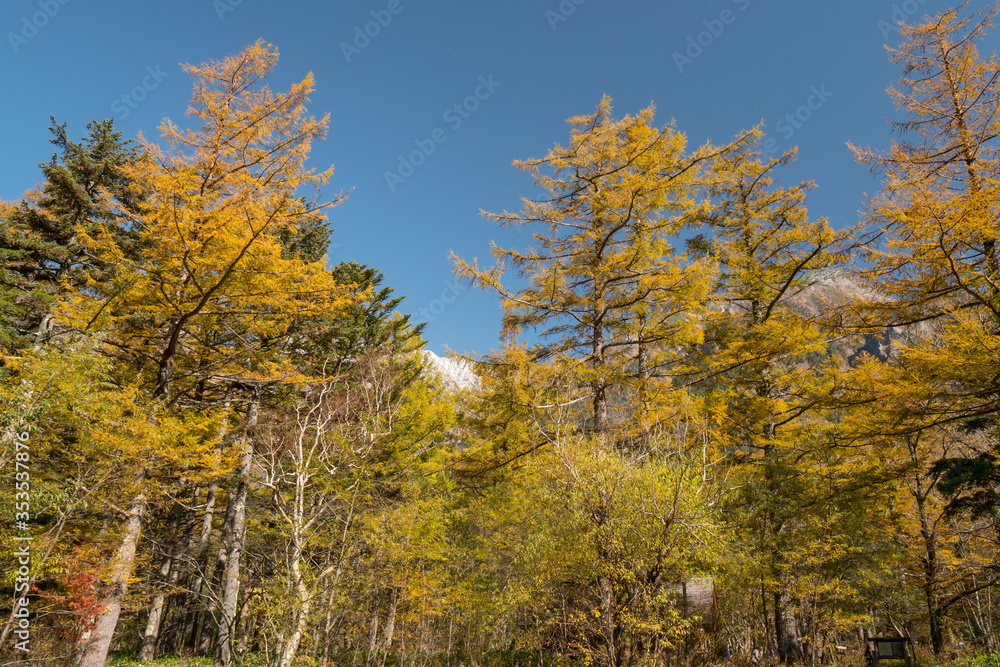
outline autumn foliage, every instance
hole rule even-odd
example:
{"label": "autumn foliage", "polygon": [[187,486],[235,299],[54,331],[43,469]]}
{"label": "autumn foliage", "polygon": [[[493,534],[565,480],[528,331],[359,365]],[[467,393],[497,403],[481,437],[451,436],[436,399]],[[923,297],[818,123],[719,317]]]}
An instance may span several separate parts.
{"label": "autumn foliage", "polygon": [[[44,183],[0,208],[0,421],[6,476],[32,499],[27,523],[13,502],[2,504],[4,591],[29,590],[37,660],[96,667],[119,653],[147,662],[170,654],[227,664],[318,665],[693,665],[731,659],[739,664],[808,663],[861,660],[867,635],[905,634],[940,661],[958,650],[997,651],[1000,357],[999,163],[1000,91],[996,56],[979,52],[996,12],[972,13],[965,4],[906,25],[891,56],[901,76],[890,92],[899,114],[888,149],[852,147],[881,182],[858,227],[843,227],[808,211],[812,183],[782,180],[797,150],[770,156],[763,124],[719,142],[692,143],[674,121],[657,124],[655,106],[618,116],[609,97],[568,122],[568,142],[514,163],[539,193],[515,211],[483,212],[487,222],[528,231],[523,248],[493,244],[490,265],[451,255],[458,278],[499,298],[503,316],[497,349],[460,360],[476,373],[475,387],[458,387],[433,372],[417,325],[378,269],[354,261],[328,266],[329,211],[347,196],[324,194],[334,170],[310,165],[310,151],[326,134],[330,117],[309,114],[312,74],[277,92],[268,83],[279,53],[262,40],[223,60],[183,66],[194,86],[184,124],[164,119],[157,139],[125,140],[110,121],[92,122],[79,143],[53,121],[57,158],[43,167]],[[14,653],[17,607],[6,602],[2,651]],[[33,473],[17,477],[16,444],[30,436]],[[21,571],[16,536],[30,533],[30,567]]]}

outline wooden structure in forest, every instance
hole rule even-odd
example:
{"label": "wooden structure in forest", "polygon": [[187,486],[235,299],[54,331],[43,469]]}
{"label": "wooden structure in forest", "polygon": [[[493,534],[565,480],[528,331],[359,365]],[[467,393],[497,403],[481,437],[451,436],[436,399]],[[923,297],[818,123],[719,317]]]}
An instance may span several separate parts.
{"label": "wooden structure in forest", "polygon": [[883,660],[900,660],[905,662],[906,667],[912,667],[912,640],[908,637],[868,637],[866,631],[865,635],[867,651],[871,651],[871,667],[879,667]]}

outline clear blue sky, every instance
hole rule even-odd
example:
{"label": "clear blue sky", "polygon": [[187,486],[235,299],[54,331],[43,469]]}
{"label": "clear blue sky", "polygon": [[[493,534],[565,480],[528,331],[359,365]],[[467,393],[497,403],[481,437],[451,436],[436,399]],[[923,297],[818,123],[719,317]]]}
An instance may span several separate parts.
{"label": "clear blue sky", "polygon": [[[885,147],[890,137],[886,118],[894,115],[884,90],[898,76],[883,47],[899,37],[888,29],[896,17],[943,10],[952,4],[941,0],[511,0],[500,2],[444,0],[343,0],[339,1],[191,0],[158,1],[6,0],[0,6],[0,90],[4,91],[0,155],[0,198],[12,200],[41,179],[37,164],[51,157],[48,115],[69,123],[71,136],[80,136],[88,119],[113,116],[126,137],[141,131],[151,138],[165,115],[183,123],[190,87],[177,63],[200,62],[234,53],[261,37],[279,47],[281,58],[272,86],[283,87],[312,70],[318,82],[310,110],[331,115],[330,137],[313,151],[315,166],[336,165],[331,191],[354,188],[349,200],[331,213],[336,228],[330,261],[353,258],[382,269],[388,284],[407,297],[403,309],[430,320],[426,335],[431,349],[484,352],[496,344],[500,315],[494,296],[472,291],[454,293],[448,251],[488,261],[489,240],[524,245],[529,237],[496,229],[479,217],[478,210],[517,209],[520,196],[534,193],[530,178],[510,167],[512,160],[543,155],[553,143],[568,141],[567,117],[590,113],[605,92],[613,98],[617,115],[635,112],[655,101],[661,126],[673,118],[692,144],[722,142],[763,119],[781,147],[800,146],[799,160],[785,178],[817,181],[809,209],[839,226],[855,223],[866,193],[878,189],[872,176],[854,161],[844,142]],[[434,152],[403,181],[388,185],[385,172],[399,170],[399,157],[435,135]],[[812,101],[806,122],[779,121]],[[465,102],[470,110],[455,112],[452,106]]]}

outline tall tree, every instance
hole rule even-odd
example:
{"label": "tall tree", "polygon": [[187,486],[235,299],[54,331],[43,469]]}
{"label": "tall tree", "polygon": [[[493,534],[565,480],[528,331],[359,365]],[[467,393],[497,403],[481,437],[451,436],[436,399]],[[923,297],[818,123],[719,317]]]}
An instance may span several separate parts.
{"label": "tall tree", "polygon": [[768,563],[767,587],[772,598],[775,646],[780,657],[791,661],[802,654],[791,595],[789,566],[780,546],[798,522],[792,505],[770,502],[779,497],[792,501],[788,478],[801,463],[817,426],[811,414],[825,390],[823,376],[816,364],[824,359],[828,337],[817,321],[827,304],[807,302],[821,297],[805,293],[823,276],[822,272],[844,263],[850,230],[836,232],[825,219],[811,220],[804,202],[812,182],[789,187],[777,187],[775,171],[794,160],[794,149],[777,158],[762,158],[763,133],[756,128],[742,145],[713,162],[716,179],[712,192],[717,204],[709,217],[710,237],[697,236],[689,244],[719,261],[719,272],[710,299],[716,306],[704,316],[705,341],[694,349],[693,377],[729,415],[729,436],[737,451],[746,452],[733,460],[749,479],[745,489],[757,489],[767,496],[751,501],[763,513],[750,523],[761,538],[755,542],[765,551],[756,557]]}
{"label": "tall tree", "polygon": [[[995,53],[985,56],[978,50],[996,18],[998,7],[972,13],[966,1],[956,8],[924,18],[921,23],[901,27],[902,44],[889,51],[903,73],[889,93],[903,117],[892,124],[902,137],[883,152],[853,147],[859,160],[884,177],[881,192],[866,206],[874,241],[865,247],[866,268],[860,274],[877,296],[856,309],[855,327],[905,326],[907,334],[885,364],[862,364],[843,394],[851,403],[873,405],[879,417],[865,429],[851,431],[851,437],[873,441],[891,434],[915,452],[958,425],[994,420],[1000,411],[1000,384],[995,368],[1000,361],[1000,273],[997,178],[1000,172],[1000,62]],[[961,469],[984,461],[995,452],[993,438],[980,438],[980,450],[947,457],[928,474],[931,463],[913,454],[922,468],[911,485],[920,520],[933,516],[933,495],[926,478],[939,473],[953,480],[964,475]],[[946,604],[941,587],[940,537],[935,530],[918,530],[923,547],[925,590],[933,648],[939,654],[944,644],[941,611]]]}
{"label": "tall tree", "polygon": [[[555,522],[571,522],[579,530],[569,570],[581,578],[563,601],[563,622],[579,629],[564,631],[562,641],[575,656],[616,666],[676,636],[682,624],[668,601],[667,585],[700,566],[698,549],[687,550],[676,543],[704,528],[689,507],[706,489],[704,471],[692,474],[685,438],[707,437],[708,427],[688,423],[681,407],[688,393],[673,386],[673,377],[682,372],[684,348],[702,342],[701,316],[714,281],[715,257],[678,248],[683,230],[702,224],[710,213],[710,185],[719,179],[712,162],[736,148],[705,146],[688,154],[685,137],[672,126],[655,128],[652,107],[616,121],[609,98],[605,97],[592,115],[572,118],[569,147],[556,146],[543,158],[516,162],[549,197],[540,201],[524,200],[520,213],[485,214],[503,226],[522,225],[532,228],[536,247],[525,250],[492,247],[497,266],[486,270],[454,258],[460,277],[501,295],[505,348],[482,361],[485,388],[472,402],[470,422],[476,443],[465,452],[474,472],[498,468],[530,454],[517,468],[550,464],[556,471],[544,473],[545,483],[567,491],[549,501],[567,505]],[[507,263],[514,268],[523,286],[508,288],[502,282]],[[633,491],[649,498],[640,511],[649,521],[632,514],[640,505]]]}
{"label": "tall tree", "polygon": [[911,430],[934,424],[993,414],[1000,410],[1000,386],[994,369],[1000,356],[1000,276],[997,181],[1000,171],[1000,62],[994,54],[983,56],[978,48],[996,16],[997,8],[971,14],[966,1],[957,8],[928,17],[920,24],[901,27],[902,43],[889,51],[903,72],[898,84],[888,92],[904,117],[892,125],[904,137],[882,152],[854,147],[858,160],[884,175],[881,193],[868,202],[868,220],[873,229],[873,242],[865,246],[866,269],[860,274],[880,298],[859,308],[860,324],[879,327],[924,324],[922,328],[911,328],[911,343],[899,349],[898,377],[884,385],[911,392],[912,402],[925,407],[907,423]]}
{"label": "tall tree", "polygon": [[[568,148],[557,144],[545,157],[514,162],[515,167],[531,174],[536,184],[550,196],[540,202],[524,199],[521,213],[483,214],[503,226],[531,226],[538,247],[522,251],[492,246],[497,265],[488,271],[454,257],[458,276],[500,295],[504,312],[503,333],[513,339],[527,330],[537,332],[537,340],[529,349],[530,360],[557,362],[584,384],[569,401],[590,400],[590,428],[599,435],[608,431],[613,420],[609,408],[610,394],[670,373],[671,347],[698,338],[699,332],[692,316],[701,309],[709,287],[712,263],[677,250],[675,237],[686,227],[697,223],[706,210],[703,190],[707,162],[724,150],[707,145],[689,155],[686,137],[671,124],[659,129],[653,126],[653,106],[619,120],[613,119],[611,100],[605,96],[593,114],[568,119],[572,129]],[[501,282],[508,262],[525,286],[511,289]]]}
{"label": "tall tree", "polygon": [[[233,628],[242,540],[242,521],[248,478],[254,416],[263,384],[294,380],[299,373],[277,350],[303,316],[335,312],[350,300],[320,261],[308,262],[281,241],[340,200],[302,199],[301,191],[326,184],[333,170],[317,172],[304,166],[313,142],[324,137],[328,121],[307,115],[305,106],[314,83],[311,74],[285,92],[274,93],[262,82],[277,63],[278,51],[261,40],[238,55],[200,65],[184,65],[195,84],[188,114],[202,125],[183,131],[167,119],[160,127],[168,148],[164,149],[141,138],[142,154],[125,172],[145,201],[134,214],[115,200],[116,210],[137,233],[145,252],[134,255],[123,252],[107,228],[77,231],[89,252],[117,267],[113,273],[72,293],[62,304],[60,317],[84,332],[100,334],[110,355],[133,370],[151,397],[178,409],[214,402],[219,405],[234,387],[249,387],[243,427],[232,430],[231,442],[240,472],[230,542],[220,628]],[[128,514],[126,535],[114,568],[122,574],[81,662],[86,667],[104,663],[130,572],[148,498],[141,490],[147,472],[142,466],[136,472],[138,492]],[[220,641],[219,661],[227,665],[233,653],[230,641]]]}
{"label": "tall tree", "polygon": [[106,195],[110,193],[125,210],[134,211],[139,199],[131,189],[124,169],[138,155],[135,147],[115,130],[111,120],[91,121],[87,126],[88,134],[80,143],[70,140],[65,125],[52,120],[52,142],[60,151],[47,163],[40,164],[45,180],[41,188],[31,191],[18,204],[9,204],[0,211],[0,345],[15,349],[46,338],[52,326],[50,311],[55,298],[67,284],[79,287],[91,276],[111,268],[89,254],[79,238],[78,228],[91,233],[102,224],[125,251],[136,252],[135,235],[122,222],[122,217],[106,204]]}

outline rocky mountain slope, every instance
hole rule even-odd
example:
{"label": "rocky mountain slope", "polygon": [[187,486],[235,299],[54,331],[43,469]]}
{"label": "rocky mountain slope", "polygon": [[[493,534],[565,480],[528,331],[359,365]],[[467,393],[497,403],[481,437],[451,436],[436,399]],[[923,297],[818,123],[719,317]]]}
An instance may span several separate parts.
{"label": "rocky mountain slope", "polygon": [[[784,300],[791,308],[805,315],[818,317],[840,306],[878,297],[850,279],[848,272],[841,270],[830,270],[814,274],[812,283],[800,291],[787,294]],[[887,360],[894,344],[904,340],[915,333],[922,333],[926,326],[901,328],[890,327],[881,333],[850,336],[831,341],[828,352],[853,364],[866,354],[882,361]],[[452,391],[476,389],[479,385],[479,379],[468,362],[458,358],[440,356],[429,350],[424,350],[422,354],[430,369],[440,377],[448,389]],[[740,304],[732,304],[731,308],[738,310]]]}
{"label": "rocky mountain slope", "polygon": [[450,391],[474,389],[479,386],[479,379],[466,361],[456,358],[442,357],[429,350],[424,350],[422,354],[430,369],[439,376]]}

